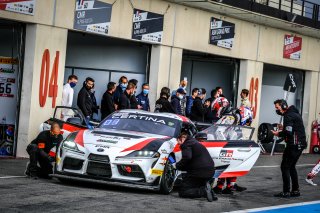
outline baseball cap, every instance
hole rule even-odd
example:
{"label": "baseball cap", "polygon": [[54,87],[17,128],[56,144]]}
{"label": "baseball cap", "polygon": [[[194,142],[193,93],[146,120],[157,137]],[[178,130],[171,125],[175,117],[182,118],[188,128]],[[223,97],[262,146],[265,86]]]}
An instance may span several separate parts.
{"label": "baseball cap", "polygon": [[186,94],[186,92],[183,88],[179,88],[179,90],[178,88],[176,92],[182,94]]}

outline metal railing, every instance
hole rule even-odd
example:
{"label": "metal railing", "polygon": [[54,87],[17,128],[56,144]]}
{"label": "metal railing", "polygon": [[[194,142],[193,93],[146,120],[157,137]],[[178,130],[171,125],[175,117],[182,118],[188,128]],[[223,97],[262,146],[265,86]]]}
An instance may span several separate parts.
{"label": "metal railing", "polygon": [[320,15],[319,11],[320,5],[320,0],[318,4],[305,0],[250,0],[253,2],[265,5],[271,7],[294,14],[311,19],[315,20],[316,21],[320,21]]}

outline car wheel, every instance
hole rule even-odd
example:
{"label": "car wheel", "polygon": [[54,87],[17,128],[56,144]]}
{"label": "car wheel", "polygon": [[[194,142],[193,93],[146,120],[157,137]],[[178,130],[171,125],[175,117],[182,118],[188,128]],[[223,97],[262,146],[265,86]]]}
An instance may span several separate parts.
{"label": "car wheel", "polygon": [[274,136],[271,131],[272,130],[274,129],[272,125],[269,123],[263,123],[259,126],[258,131],[258,140],[262,143],[268,143],[273,141],[273,138]]}
{"label": "car wheel", "polygon": [[160,185],[160,193],[165,194],[170,194],[170,193],[173,189],[175,180],[176,170],[170,162],[171,161],[167,160],[161,180]]}
{"label": "car wheel", "polygon": [[313,153],[319,153],[320,149],[320,147],[318,146],[314,146],[312,150],[313,150]]}

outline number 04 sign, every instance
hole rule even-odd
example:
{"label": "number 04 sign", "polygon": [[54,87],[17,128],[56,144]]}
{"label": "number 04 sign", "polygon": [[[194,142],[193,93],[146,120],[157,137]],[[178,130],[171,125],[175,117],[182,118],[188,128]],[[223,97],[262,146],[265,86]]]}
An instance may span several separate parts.
{"label": "number 04 sign", "polygon": [[40,107],[44,107],[46,103],[47,97],[52,97],[52,108],[55,108],[56,104],[56,100],[58,89],[57,80],[58,82],[58,69],[60,52],[56,50],[56,55],[54,61],[51,74],[49,80],[50,64],[50,53],[48,49],[46,49],[43,54],[42,61],[40,77],[39,97],[39,101]]}

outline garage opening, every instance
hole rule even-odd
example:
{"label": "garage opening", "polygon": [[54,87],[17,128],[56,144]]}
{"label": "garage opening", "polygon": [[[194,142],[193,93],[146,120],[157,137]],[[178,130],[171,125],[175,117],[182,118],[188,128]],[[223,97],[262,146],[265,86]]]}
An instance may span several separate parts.
{"label": "garage opening", "polygon": [[210,96],[210,92],[217,87],[223,87],[223,94],[227,99],[233,103],[236,103],[237,99],[238,81],[239,65],[239,61],[235,59],[223,57],[207,54],[188,51],[184,51],[182,65],[181,78],[187,78],[188,82],[188,86],[187,91],[190,94],[193,88],[205,88],[207,92],[207,98],[211,97]]}
{"label": "garage opening", "polygon": [[[120,76],[125,76],[129,79],[138,79],[137,95],[141,92],[141,87],[143,83],[148,82],[149,62],[150,57],[151,45],[135,42],[118,39],[102,36],[76,32],[68,32],[68,38],[66,64],[64,82],[67,82],[68,75],[75,74],[78,78],[78,84],[74,89],[73,107],[77,107],[77,97],[78,93],[82,87],[83,83],[87,77],[92,77],[95,81],[95,96],[99,106],[101,103],[101,99],[105,91],[106,91],[108,82],[112,81],[118,83]],[[100,109],[98,114],[94,114],[94,119],[99,120],[101,119]]]}
{"label": "garage opening", "polygon": [[1,34],[0,44],[0,107],[0,156],[14,156],[16,148],[16,139],[20,108],[19,108],[21,88],[22,76],[23,56],[24,48],[25,28],[24,24],[19,23],[6,20],[0,18],[0,36]]}
{"label": "garage opening", "polygon": [[264,65],[263,74],[261,94],[260,115],[259,123],[279,123],[281,117],[275,113],[274,106],[273,102],[277,99],[285,99],[285,94],[283,88],[285,82],[286,76],[290,73],[294,75],[296,80],[297,88],[295,93],[289,93],[288,100],[288,105],[295,105],[299,111],[301,115],[303,107],[304,81],[305,77],[305,71],[290,68],[273,65],[266,64]]}

